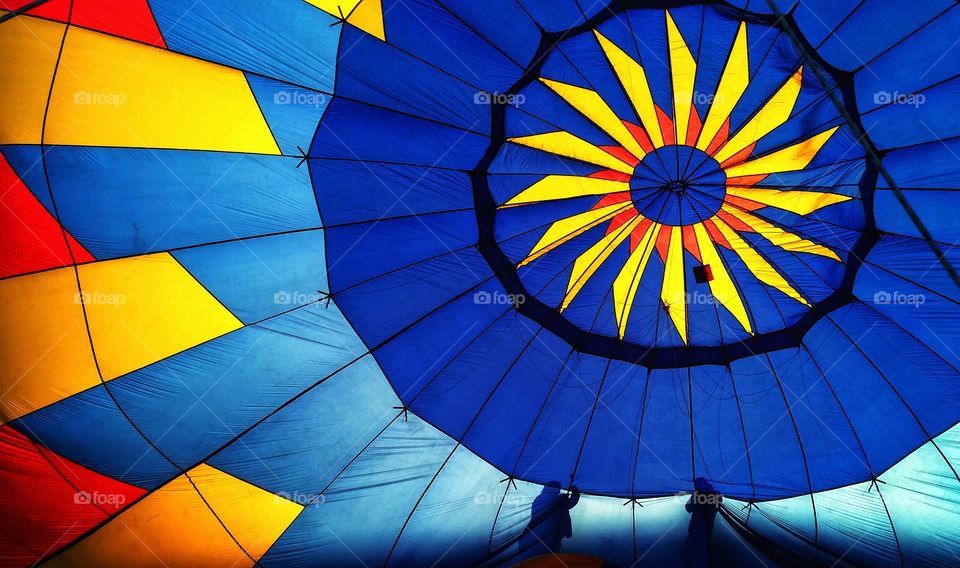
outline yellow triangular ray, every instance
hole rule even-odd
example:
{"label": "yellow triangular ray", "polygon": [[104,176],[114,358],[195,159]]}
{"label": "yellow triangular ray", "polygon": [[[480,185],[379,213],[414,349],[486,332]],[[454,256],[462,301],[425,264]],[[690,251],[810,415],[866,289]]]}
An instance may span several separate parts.
{"label": "yellow triangular ray", "polygon": [[646,153],[621,120],[607,104],[599,94],[592,90],[543,78],[539,79],[543,83],[591,121],[638,159],[642,159]]}
{"label": "yellow triangular ray", "polygon": [[706,150],[714,139],[734,108],[749,84],[750,75],[746,31],[746,24],[741,22],[706,119],[702,127],[697,144],[697,149]]}
{"label": "yellow triangular ray", "polygon": [[592,228],[610,219],[631,207],[633,203],[629,202],[618,203],[587,211],[558,221],[552,224],[531,250],[527,257],[518,264],[518,268],[531,262],[537,258]]}
{"label": "yellow triangular ray", "polygon": [[537,149],[560,156],[566,157],[589,163],[626,174],[633,174],[634,168],[596,146],[565,131],[560,131],[519,137],[509,138],[509,142]]}
{"label": "yellow triangular ray", "polygon": [[78,267],[84,303],[97,360],[104,378],[114,378],[241,327],[242,323],[217,301],[167,252],[86,264]]}
{"label": "yellow triangular ray", "polygon": [[799,143],[755,159],[728,167],[725,171],[728,178],[735,178],[745,176],[761,175],[800,170],[804,169],[839,127],[834,127]]}
{"label": "yellow triangular ray", "polygon": [[[243,72],[166,50],[71,26],[64,43],[60,66],[51,95],[45,136],[47,144],[185,149],[267,154],[281,154]],[[32,54],[20,53],[17,57],[30,62]]]}
{"label": "yellow triangular ray", "polygon": [[629,317],[641,279],[653,250],[652,241],[662,225],[653,222],[643,234],[636,249],[631,253],[620,272],[615,279],[613,285],[614,307],[619,337],[624,337]]}
{"label": "yellow triangular ray", "polygon": [[760,139],[785,122],[789,118],[800,92],[802,81],[802,73],[803,67],[801,66],[777,91],[746,124],[741,127],[713,156],[720,164]]}
{"label": "yellow triangular ray", "polygon": [[506,202],[503,206],[508,206],[594,195],[600,195],[619,192],[629,191],[630,187],[628,182],[610,180],[577,176],[559,175],[548,175]]}
{"label": "yellow triangular ray", "polygon": [[667,34],[670,52],[670,63],[674,102],[676,137],[678,143],[683,144],[686,139],[693,98],[696,75],[696,63],[688,47],[670,13],[666,11],[666,22]]}
{"label": "yellow triangular ray", "polygon": [[566,292],[560,307],[561,311],[567,308],[589,279],[618,246],[629,237],[632,231],[643,219],[639,214],[615,230],[606,235],[577,258],[571,272]]}
{"label": "yellow triangular ray", "polygon": [[853,199],[850,196],[825,192],[790,190],[779,190],[750,187],[727,187],[726,191],[728,195],[742,198],[805,216],[824,207]]}
{"label": "yellow triangular ray", "polygon": [[594,30],[595,35],[618,79],[628,96],[634,109],[655,148],[663,147],[663,138],[655,105],[643,67],[598,31]]}
{"label": "yellow triangular ray", "polygon": [[817,244],[782,229],[750,213],[730,205],[724,205],[723,210],[749,226],[771,243],[785,250],[814,254],[840,261],[836,253],[828,248]]}
{"label": "yellow triangular ray", "polygon": [[259,488],[233,476],[205,464],[201,464],[163,486],[131,506],[97,530],[44,565],[53,567],[118,565],[150,567],[176,567],[196,566],[200,557],[204,566],[230,568],[249,568],[260,559],[303,510],[304,506]]}
{"label": "yellow triangular ray", "polygon": [[349,23],[370,34],[382,40],[385,40],[385,35],[383,19],[383,13],[381,0],[362,0],[350,15],[347,20]]}
{"label": "yellow triangular ray", "polygon": [[381,0],[305,0],[305,1],[338,18],[347,17],[346,21],[360,29],[380,39],[385,40],[382,5]]}
{"label": "yellow triangular ray", "polygon": [[684,344],[688,342],[686,296],[682,235],[682,226],[672,226],[671,230],[661,290],[661,298],[668,313]]}
{"label": "yellow triangular ray", "polygon": [[794,289],[773,266],[768,263],[765,259],[740,237],[738,233],[717,217],[713,217],[713,221],[723,236],[731,245],[733,250],[744,263],[753,275],[760,281],[782,292],[788,296],[809,307],[809,302]]}
{"label": "yellow triangular ray", "polygon": [[[4,340],[0,342],[0,358],[3,362],[3,372],[0,376],[0,423],[10,421],[92,387],[101,384],[87,335],[82,306],[78,295],[74,269],[69,267],[0,280],[0,329],[4,330]],[[13,28],[18,24],[10,21]]]}
{"label": "yellow triangular ray", "polygon": [[712,295],[728,310],[748,333],[753,333],[752,328],[743,301],[726,268],[724,263],[713,242],[702,223],[695,223],[693,228],[703,264],[710,266],[713,277],[709,284]]}

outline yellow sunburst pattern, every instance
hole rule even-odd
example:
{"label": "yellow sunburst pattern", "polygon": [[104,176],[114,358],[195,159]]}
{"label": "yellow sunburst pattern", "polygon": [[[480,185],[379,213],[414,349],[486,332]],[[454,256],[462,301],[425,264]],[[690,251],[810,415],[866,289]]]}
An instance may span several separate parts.
{"label": "yellow sunburst pattern", "polygon": [[[790,145],[758,155],[754,151],[760,141],[788,121],[794,111],[804,80],[804,66],[797,66],[737,130],[730,132],[731,114],[751,82],[746,24],[741,21],[705,117],[701,119],[693,99],[698,64],[669,11],[665,13],[673,118],[656,104],[643,65],[596,29],[593,34],[636,116],[638,125],[620,117],[597,91],[540,76],[540,82],[617,143],[611,146],[596,145],[564,130],[509,138],[507,142],[598,167],[590,175],[547,175],[503,203],[500,209],[588,196],[599,197],[590,209],[554,221],[517,266],[527,265],[596,227],[606,226],[605,234],[575,258],[559,309],[563,312],[619,246],[628,242],[629,253],[612,282],[613,309],[619,336],[623,340],[641,280],[656,253],[664,264],[659,299],[684,344],[688,344],[687,289],[684,256],[688,252],[707,270],[710,293],[751,336],[756,333],[741,290],[721,249],[735,255],[758,281],[809,308],[813,302],[792,284],[790,279],[743,236],[752,232],[782,251],[803,255],[815,255],[842,262],[836,251],[801,236],[759,215],[756,210],[771,207],[802,216],[853,198],[836,193],[763,186],[769,175],[804,170],[839,128],[831,127]],[[663,157],[672,154],[674,163],[686,162],[682,171],[666,172]]]}

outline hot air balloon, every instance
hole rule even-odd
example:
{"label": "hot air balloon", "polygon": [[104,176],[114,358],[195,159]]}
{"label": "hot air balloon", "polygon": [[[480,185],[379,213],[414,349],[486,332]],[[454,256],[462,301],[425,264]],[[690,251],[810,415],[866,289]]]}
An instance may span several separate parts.
{"label": "hot air balloon", "polygon": [[956,566],[960,561],[960,233],[954,216],[960,187],[960,7],[946,0],[907,3],[854,0],[551,0],[0,0],[0,180],[0,346],[0,559],[9,566]]}

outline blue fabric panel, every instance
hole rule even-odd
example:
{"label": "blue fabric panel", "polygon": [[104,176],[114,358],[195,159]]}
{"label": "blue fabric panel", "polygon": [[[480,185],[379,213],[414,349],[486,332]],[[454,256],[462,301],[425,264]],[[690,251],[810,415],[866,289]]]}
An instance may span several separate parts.
{"label": "blue fabric panel", "polygon": [[169,457],[183,468],[188,469],[279,406],[362,354],[364,349],[332,301],[328,307],[312,305],[239,330],[170,357],[112,381],[109,385],[118,403],[149,439]]}
{"label": "blue fabric panel", "polygon": [[[454,442],[415,416],[410,415],[408,420],[396,420],[336,478],[324,494],[322,504],[306,508],[260,560],[264,566],[383,565],[408,516],[434,476],[454,449]],[[370,534],[379,534],[381,538],[371,539]]]}
{"label": "blue fabric panel", "polygon": [[156,489],[181,473],[141,435],[113,400],[105,387],[101,385],[72,396],[20,418],[12,423],[16,429],[60,455],[94,471],[124,482],[150,490]]}
{"label": "blue fabric panel", "polygon": [[661,369],[651,371],[648,378],[647,392],[642,412],[642,426],[639,432],[640,444],[634,475],[635,492],[638,496],[676,493],[676,487],[693,487],[693,477],[689,385],[689,374],[687,369]]}
{"label": "blue fabric panel", "polygon": [[399,414],[395,407],[399,402],[372,356],[368,355],[336,373],[251,429],[208,461],[211,465],[260,487],[289,498],[302,505],[312,502],[322,505],[322,490]]}
{"label": "blue fabric panel", "polygon": [[298,85],[332,93],[341,26],[331,26],[337,19],[306,2],[287,2],[268,4],[255,0],[205,0],[199,3],[188,0],[151,0],[150,5],[160,30],[169,49]]}
{"label": "blue fabric panel", "polygon": [[176,251],[173,255],[198,281],[243,322],[249,324],[277,314],[326,297],[324,293],[328,290],[324,258],[323,230],[309,230],[303,232],[289,233],[204,246]]}
{"label": "blue fabric panel", "polygon": [[300,155],[308,149],[322,115],[332,96],[327,94],[281,82],[252,74],[247,74],[247,80],[271,131],[283,154],[294,156]]}
{"label": "blue fabric panel", "polygon": [[164,150],[67,147],[59,146],[48,149],[47,165],[62,223],[96,258],[103,259],[161,251],[182,247],[286,231],[319,227],[320,223],[306,168],[297,169],[291,158],[228,153]]}

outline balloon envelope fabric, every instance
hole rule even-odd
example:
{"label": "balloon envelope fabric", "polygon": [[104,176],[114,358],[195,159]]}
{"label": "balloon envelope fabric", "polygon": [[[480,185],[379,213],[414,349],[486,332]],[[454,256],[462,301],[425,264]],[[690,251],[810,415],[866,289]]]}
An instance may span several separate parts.
{"label": "balloon envelope fabric", "polygon": [[6,102],[0,106],[2,393],[0,400],[0,555],[5,565],[196,566],[802,565],[955,566],[960,548],[960,256],[954,211],[960,186],[960,46],[960,10],[954,2],[789,1],[379,0],[129,0],[0,0],[1,81]]}

